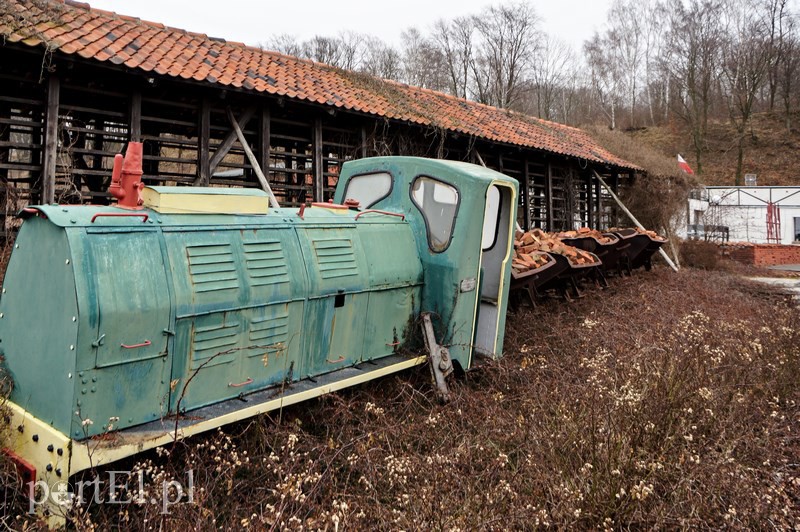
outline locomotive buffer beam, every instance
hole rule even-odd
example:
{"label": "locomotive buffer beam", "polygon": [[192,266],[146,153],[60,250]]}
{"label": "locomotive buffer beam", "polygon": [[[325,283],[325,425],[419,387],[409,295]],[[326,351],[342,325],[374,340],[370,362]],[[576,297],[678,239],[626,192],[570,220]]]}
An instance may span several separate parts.
{"label": "locomotive buffer beam", "polygon": [[431,320],[430,313],[422,313],[422,326],[425,345],[427,350],[429,365],[431,372],[432,378],[439,400],[444,403],[449,402],[450,398],[446,379],[454,370],[449,351],[446,347],[439,345],[436,339],[433,327]]}

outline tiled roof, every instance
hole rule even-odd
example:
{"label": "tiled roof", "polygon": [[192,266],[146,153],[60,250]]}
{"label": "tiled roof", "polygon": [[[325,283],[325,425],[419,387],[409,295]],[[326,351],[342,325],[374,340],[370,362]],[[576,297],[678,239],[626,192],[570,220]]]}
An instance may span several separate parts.
{"label": "tiled roof", "polygon": [[636,165],[615,156],[600,146],[588,135],[579,129],[500,109],[429,90],[380,79],[285,55],[174,28],[90,7],[86,4],[71,1],[19,0],[1,0],[0,5],[0,35],[8,42],[20,42],[29,46],[46,46],[64,53],[161,75],[282,96],[402,121],[454,131],[493,141],[543,150],[619,167],[637,169]]}

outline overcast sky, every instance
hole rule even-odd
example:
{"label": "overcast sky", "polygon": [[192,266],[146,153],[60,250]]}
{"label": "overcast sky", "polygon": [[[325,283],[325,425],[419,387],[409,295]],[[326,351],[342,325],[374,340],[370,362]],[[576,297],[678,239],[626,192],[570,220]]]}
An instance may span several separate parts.
{"label": "overcast sky", "polygon": [[[393,45],[399,45],[401,32],[414,25],[424,32],[437,20],[475,14],[490,4],[500,5],[503,1],[479,0],[405,0],[392,2],[340,0],[285,0],[279,1],[237,0],[134,0],[87,0],[91,6],[166,24],[175,27],[254,45],[268,41],[271,35],[290,34],[302,41],[316,35],[334,36],[341,31],[351,31],[372,34]],[[546,32],[567,42],[580,52],[583,42],[602,26],[612,0],[531,0],[536,11],[544,21],[543,28]]]}

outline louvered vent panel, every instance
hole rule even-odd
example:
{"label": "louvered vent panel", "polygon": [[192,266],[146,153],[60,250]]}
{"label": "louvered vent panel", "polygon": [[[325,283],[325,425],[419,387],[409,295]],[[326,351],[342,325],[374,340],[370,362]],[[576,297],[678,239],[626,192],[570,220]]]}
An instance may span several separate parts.
{"label": "louvered vent panel", "polygon": [[347,239],[333,239],[329,240],[315,240],[313,243],[315,252],[319,266],[322,279],[330,279],[358,275],[358,269],[351,240]]}

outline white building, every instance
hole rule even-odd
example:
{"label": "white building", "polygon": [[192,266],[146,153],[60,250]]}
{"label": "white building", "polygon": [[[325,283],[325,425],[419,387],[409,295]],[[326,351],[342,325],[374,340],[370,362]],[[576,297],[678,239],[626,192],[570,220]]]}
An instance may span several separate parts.
{"label": "white building", "polygon": [[737,187],[714,186],[693,190],[689,195],[685,236],[711,239],[715,240],[744,241],[755,243],[768,243],[768,206],[773,204],[774,234],[779,238],[769,242],[785,244],[800,244],[800,187],[743,186]]}

